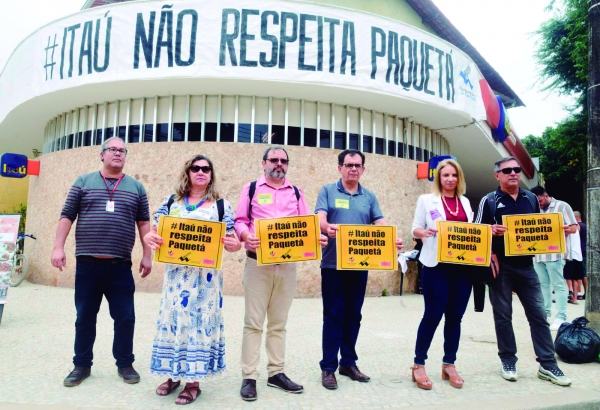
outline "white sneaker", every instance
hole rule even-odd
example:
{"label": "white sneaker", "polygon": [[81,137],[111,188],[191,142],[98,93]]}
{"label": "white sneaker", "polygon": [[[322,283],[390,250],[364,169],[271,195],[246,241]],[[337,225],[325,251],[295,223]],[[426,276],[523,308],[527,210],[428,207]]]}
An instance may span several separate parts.
{"label": "white sneaker", "polygon": [[537,374],[540,379],[550,381],[555,384],[562,386],[570,386],[572,382],[569,378],[566,377],[563,373],[558,367],[546,369],[540,366]]}
{"label": "white sneaker", "polygon": [[512,363],[504,362],[502,362],[502,376],[505,380],[512,381],[517,381],[518,377],[516,368],[516,364]]}
{"label": "white sneaker", "polygon": [[553,323],[549,327],[551,331],[556,331],[560,328],[561,324],[565,322],[564,320],[560,319],[556,318]]}

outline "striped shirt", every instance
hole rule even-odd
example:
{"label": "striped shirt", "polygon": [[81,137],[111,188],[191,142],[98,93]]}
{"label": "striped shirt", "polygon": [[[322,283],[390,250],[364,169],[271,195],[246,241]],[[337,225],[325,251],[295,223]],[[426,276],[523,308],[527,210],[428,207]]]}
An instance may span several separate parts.
{"label": "striped shirt", "polygon": [[[551,198],[551,203],[546,209],[542,209],[541,213],[562,213],[563,217],[563,226],[578,225],[570,205],[563,201],[557,200],[555,198]],[[551,254],[536,255],[534,258],[535,262],[551,262],[566,259],[566,255],[567,255],[571,255],[571,243],[568,237],[566,243],[567,250],[566,254]],[[567,259],[571,259],[571,256]]]}
{"label": "striped shirt", "polygon": [[[143,185],[132,177],[124,175],[112,196],[114,204],[114,212],[107,212],[107,203],[110,199],[109,192],[100,171],[79,176],[70,190],[61,214],[61,218],[67,218],[73,222],[77,219],[75,235],[76,243],[76,256],[83,255],[89,255],[130,258],[135,241],[136,233],[136,222],[150,220],[148,201]],[[112,191],[117,180],[107,178],[108,185]]]}

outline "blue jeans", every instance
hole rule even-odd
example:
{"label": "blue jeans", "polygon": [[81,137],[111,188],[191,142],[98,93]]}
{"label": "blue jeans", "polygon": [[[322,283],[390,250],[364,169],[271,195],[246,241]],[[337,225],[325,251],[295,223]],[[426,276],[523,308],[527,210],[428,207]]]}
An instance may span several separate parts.
{"label": "blue jeans", "polygon": [[557,311],[556,318],[566,321],[567,317],[568,289],[563,275],[563,271],[565,264],[565,260],[561,260],[549,262],[533,262],[535,270],[539,278],[546,316],[551,316],[552,302],[552,288],[554,288]]}
{"label": "blue jeans", "polygon": [[532,266],[511,266],[500,260],[500,273],[497,279],[490,283],[490,299],[493,309],[495,327],[500,359],[504,362],[515,364],[518,360],[516,356],[517,350],[516,342],[512,324],[513,299],[512,290],[516,293],[524,309],[526,317],[529,323],[531,336],[535,353],[537,357],[537,361],[546,369],[558,366],[554,354],[554,345],[544,309],[544,303],[537,274]]}
{"label": "blue jeans", "polygon": [[[362,317],[361,311],[365,295],[368,276],[368,271],[354,271],[330,269],[321,268],[322,282],[323,316],[323,329],[322,342],[323,358],[320,363],[321,370],[335,371],[339,366],[350,367],[356,366],[357,355],[355,348]],[[342,357],[338,363],[338,351]]]}
{"label": "blue jeans", "polygon": [[445,316],[444,333],[444,351],[443,364],[454,364],[459,345],[462,318],[466,310],[472,289],[472,284],[465,268],[454,264],[440,263],[434,267],[423,266],[422,277],[422,284],[425,306],[424,314],[418,329],[415,351],[414,363],[418,365],[425,365],[427,354],[436,330],[442,317]]}
{"label": "blue jeans", "polygon": [[78,260],[76,264],[75,293],[75,303],[77,314],[75,326],[75,342],[74,346],[75,354],[73,360],[74,366],[91,367],[93,363],[93,347],[96,336],[96,322],[103,296],[105,296],[109,305],[110,314],[114,321],[113,355],[119,368],[131,366],[134,360],[133,349],[133,340],[135,320],[134,305],[134,296],[135,286],[131,269],[131,260],[113,264],[104,262],[94,262]]}

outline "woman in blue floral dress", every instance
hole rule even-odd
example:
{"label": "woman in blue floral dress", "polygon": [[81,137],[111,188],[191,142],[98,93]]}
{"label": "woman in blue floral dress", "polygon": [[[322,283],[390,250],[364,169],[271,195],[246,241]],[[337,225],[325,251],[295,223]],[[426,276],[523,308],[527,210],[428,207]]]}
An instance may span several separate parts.
{"label": "woman in blue floral dress", "polygon": [[[188,404],[194,401],[200,393],[199,381],[225,372],[225,343],[223,318],[221,313],[223,297],[223,278],[222,271],[213,269],[166,264],[164,281],[151,359],[151,372],[156,375],[169,377],[167,381],[159,386],[156,391],[158,395],[168,395],[180,385],[181,381],[185,381],[186,385],[176,400],[176,404]],[[154,229],[144,237],[144,241],[154,250],[162,245],[163,239],[155,233],[160,215],[166,215],[185,218],[219,221],[218,201],[222,201],[223,211],[222,222],[226,222],[227,234],[223,240],[225,249],[231,253],[240,249],[241,245],[234,232],[234,213],[228,201],[220,199],[216,186],[216,179],[213,165],[209,158],[202,155],[197,155],[185,163],[175,195],[166,197],[154,217]]]}

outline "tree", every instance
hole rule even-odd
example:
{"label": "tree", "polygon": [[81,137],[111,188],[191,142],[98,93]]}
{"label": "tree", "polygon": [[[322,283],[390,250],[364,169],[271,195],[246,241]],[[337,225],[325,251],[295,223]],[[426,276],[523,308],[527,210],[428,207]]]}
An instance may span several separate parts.
{"label": "tree", "polygon": [[585,181],[587,133],[587,121],[581,118],[587,116],[580,112],[571,115],[553,127],[547,127],[540,138],[530,135],[524,139],[523,143],[532,157],[540,157],[540,171],[544,176],[547,188],[551,195],[567,202],[575,209],[583,210],[583,189]]}
{"label": "tree", "polygon": [[553,127],[546,128],[541,137],[531,135],[522,141],[532,156],[540,158],[540,171],[544,175],[548,191],[553,195],[570,203],[574,209],[583,209],[583,195],[585,182],[587,131],[587,114],[588,60],[588,19],[587,0],[562,0],[559,8],[556,0],[551,0],[547,10],[553,13],[552,17],[541,25],[536,33],[539,37],[536,55],[537,63],[540,68],[540,79],[543,91],[555,92],[576,97],[576,102],[571,108],[571,114]]}
{"label": "tree", "polygon": [[544,85],[542,90],[557,91],[562,94],[569,95],[578,94],[584,97],[588,86],[588,19],[587,0],[563,0],[564,9],[556,8],[556,0],[552,0],[546,10],[555,12],[548,21],[544,22],[536,33],[540,38],[536,55],[537,62],[540,69],[540,77]]}

